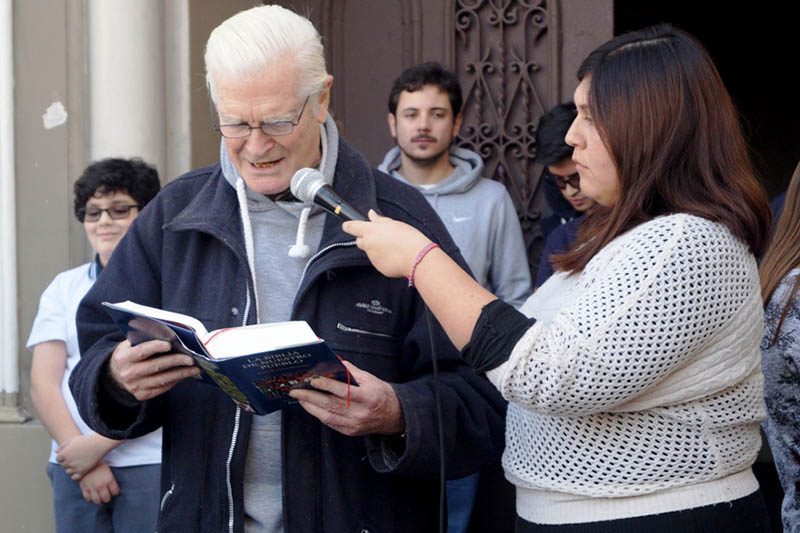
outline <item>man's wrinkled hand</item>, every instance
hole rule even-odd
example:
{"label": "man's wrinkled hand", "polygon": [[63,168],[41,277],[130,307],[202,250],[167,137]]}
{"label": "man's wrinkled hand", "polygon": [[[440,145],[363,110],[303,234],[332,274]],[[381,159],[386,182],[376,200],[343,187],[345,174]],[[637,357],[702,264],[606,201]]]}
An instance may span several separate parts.
{"label": "man's wrinkled hand", "polygon": [[392,385],[365,371],[359,369],[351,363],[343,362],[359,385],[350,387],[350,406],[347,405],[348,384],[329,378],[318,378],[311,381],[312,389],[296,389],[290,392],[290,396],[298,400],[300,404],[308,413],[317,418],[324,424],[345,435],[352,436],[362,436],[374,434],[391,435],[402,433],[406,426],[399,401]]}
{"label": "man's wrinkled hand", "polygon": [[200,369],[194,365],[193,359],[188,355],[176,353],[169,353],[171,347],[168,342],[157,340],[151,340],[132,347],[128,341],[121,342],[114,351],[110,359],[109,368],[112,377],[120,387],[132,394],[136,399],[142,401],[151,399],[166,392],[179,382],[189,377],[195,377],[199,375]]}

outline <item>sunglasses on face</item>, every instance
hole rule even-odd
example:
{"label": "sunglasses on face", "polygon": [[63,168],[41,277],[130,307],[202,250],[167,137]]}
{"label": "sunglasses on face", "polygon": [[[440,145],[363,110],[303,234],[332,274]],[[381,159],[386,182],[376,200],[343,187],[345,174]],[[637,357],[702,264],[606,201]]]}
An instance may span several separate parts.
{"label": "sunglasses on face", "polygon": [[557,175],[550,173],[553,180],[557,187],[561,190],[565,190],[568,185],[576,190],[580,190],[580,177],[577,172],[567,176],[563,176]]}

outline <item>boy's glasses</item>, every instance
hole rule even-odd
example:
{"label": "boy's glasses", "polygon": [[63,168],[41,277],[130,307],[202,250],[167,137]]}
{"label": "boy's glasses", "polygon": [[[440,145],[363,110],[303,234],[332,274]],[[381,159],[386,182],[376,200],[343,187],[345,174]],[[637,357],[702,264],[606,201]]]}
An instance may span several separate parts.
{"label": "boy's glasses", "polygon": [[111,219],[117,220],[127,218],[133,208],[138,208],[139,206],[135,204],[126,205],[122,204],[118,204],[104,209],[92,206],[85,208],[81,208],[78,213],[79,218],[81,221],[96,222],[101,218],[103,212],[107,213]]}
{"label": "boy's glasses", "polygon": [[557,187],[561,190],[565,190],[568,185],[576,190],[580,190],[580,177],[577,172],[566,176],[562,176],[550,173]]}

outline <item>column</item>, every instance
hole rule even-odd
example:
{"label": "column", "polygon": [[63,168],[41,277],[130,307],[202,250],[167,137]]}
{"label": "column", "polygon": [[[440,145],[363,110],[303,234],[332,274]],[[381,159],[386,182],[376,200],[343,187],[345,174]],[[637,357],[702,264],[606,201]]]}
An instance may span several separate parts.
{"label": "column", "polygon": [[90,139],[90,156],[92,160],[107,157],[139,157],[154,165],[163,173],[166,169],[166,111],[164,14],[163,3],[159,0],[88,0],[89,33]]}
{"label": "column", "polygon": [[15,194],[14,111],[13,90],[14,79],[13,64],[13,17],[12,0],[0,0],[0,422],[16,422],[22,419],[17,409],[19,385],[18,364],[17,297]]}

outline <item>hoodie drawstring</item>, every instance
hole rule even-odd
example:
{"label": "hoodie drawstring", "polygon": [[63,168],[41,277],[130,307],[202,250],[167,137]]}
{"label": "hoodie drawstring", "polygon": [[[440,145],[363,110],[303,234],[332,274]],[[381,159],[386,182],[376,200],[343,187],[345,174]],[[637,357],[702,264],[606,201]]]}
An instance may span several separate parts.
{"label": "hoodie drawstring", "polygon": [[304,241],[306,232],[308,218],[311,210],[311,206],[306,206],[301,210],[297,231],[297,235],[295,244],[291,245],[288,253],[289,257],[296,258],[306,258],[310,255],[311,249]]}
{"label": "hoodie drawstring", "polygon": [[[256,280],[256,272],[254,262],[254,242],[251,223],[249,213],[247,207],[247,201],[244,180],[239,176],[236,181],[236,191],[238,199],[240,212],[244,233],[244,237],[247,259],[252,279],[253,287],[257,287]],[[257,297],[258,299],[257,291],[254,289],[253,293],[256,299],[256,309],[259,309]]]}
{"label": "hoodie drawstring", "polygon": [[[303,208],[300,214],[297,230],[295,243],[289,247],[288,256],[294,258],[305,258],[309,257],[311,250],[309,246],[304,242],[306,233],[308,219],[311,211],[311,206],[309,205]],[[325,126],[320,124],[321,152],[321,157],[319,171],[324,175],[328,144],[327,139],[327,132]]]}

